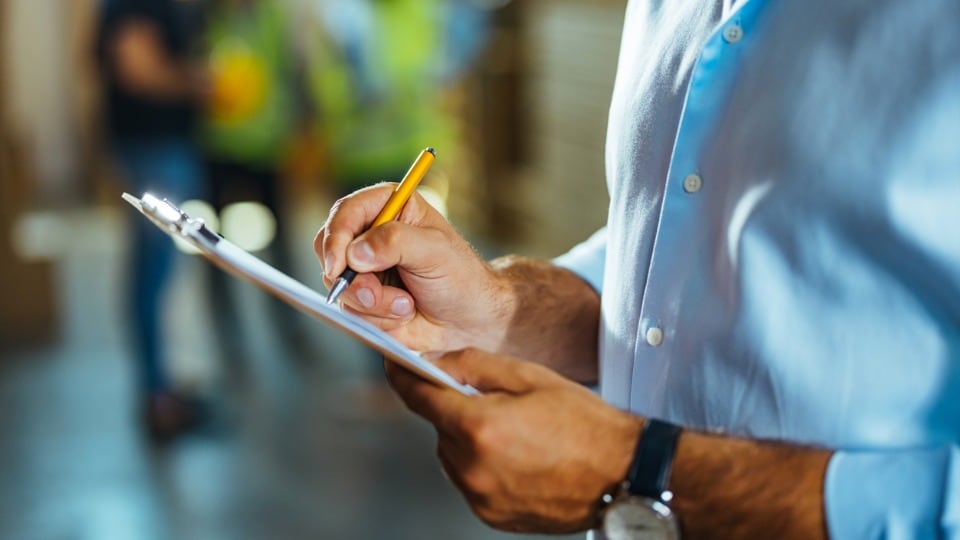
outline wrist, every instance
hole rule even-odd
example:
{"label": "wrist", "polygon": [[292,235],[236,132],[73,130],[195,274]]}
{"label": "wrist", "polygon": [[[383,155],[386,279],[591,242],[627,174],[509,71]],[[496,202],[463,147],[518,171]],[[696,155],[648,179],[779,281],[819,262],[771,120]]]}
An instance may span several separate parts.
{"label": "wrist", "polygon": [[517,319],[523,303],[520,298],[521,287],[520,282],[525,279],[530,279],[529,273],[521,269],[523,258],[513,255],[508,255],[486,262],[487,282],[485,289],[485,295],[489,302],[489,318],[488,325],[491,350],[503,353],[517,353],[516,348],[509,343],[510,329],[513,322]]}
{"label": "wrist", "polygon": [[617,410],[621,417],[619,424],[611,431],[616,434],[610,448],[610,452],[603,460],[610,465],[606,468],[604,496],[618,493],[622,488],[628,476],[638,443],[647,423],[645,418]]}
{"label": "wrist", "polygon": [[601,516],[604,533],[609,540],[623,540],[636,538],[637,531],[643,531],[642,538],[655,538],[665,540],[675,540],[679,538],[679,526],[670,505],[674,495],[667,489],[677,444],[681,431],[680,427],[666,422],[651,419],[645,421],[635,440],[627,471],[621,478],[620,485],[605,493],[601,500]]}
{"label": "wrist", "polygon": [[597,350],[600,310],[600,298],[596,291],[578,276],[567,269],[556,266],[547,261],[514,256],[492,260],[489,265],[494,275],[503,302],[499,306],[497,327],[502,329],[502,338],[499,352],[545,365],[570,379],[583,383],[594,383],[597,378]]}

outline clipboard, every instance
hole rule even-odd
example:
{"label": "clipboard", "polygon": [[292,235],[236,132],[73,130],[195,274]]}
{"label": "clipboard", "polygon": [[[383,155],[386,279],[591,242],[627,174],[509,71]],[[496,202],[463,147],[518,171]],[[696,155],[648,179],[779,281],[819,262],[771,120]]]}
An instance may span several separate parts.
{"label": "clipboard", "polygon": [[327,304],[324,296],[245,251],[207,228],[202,219],[191,218],[181,210],[165,199],[160,199],[147,192],[140,198],[124,192],[122,197],[162,230],[172,237],[181,239],[198,250],[201,255],[224,271],[251,283],[305,313],[351,336],[378,351],[386,357],[425,379],[438,385],[447,387],[467,395],[478,395],[478,391],[472,387],[461,383],[416,352],[408,348],[378,328],[358,317],[343,311],[339,307]]}

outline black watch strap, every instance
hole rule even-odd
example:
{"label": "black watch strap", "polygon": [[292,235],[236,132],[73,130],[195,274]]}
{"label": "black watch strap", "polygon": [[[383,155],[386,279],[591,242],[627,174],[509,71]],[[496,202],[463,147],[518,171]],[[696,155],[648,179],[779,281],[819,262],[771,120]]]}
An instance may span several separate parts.
{"label": "black watch strap", "polygon": [[655,419],[648,419],[639,439],[627,477],[627,490],[630,494],[663,501],[662,495],[666,491],[677,441],[681,430],[679,426]]}

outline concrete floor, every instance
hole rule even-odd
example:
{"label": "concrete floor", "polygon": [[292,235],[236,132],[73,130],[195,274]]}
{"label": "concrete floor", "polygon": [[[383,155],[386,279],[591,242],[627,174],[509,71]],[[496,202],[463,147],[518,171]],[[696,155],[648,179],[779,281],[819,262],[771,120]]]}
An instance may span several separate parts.
{"label": "concrete floor", "polygon": [[[357,345],[298,314],[295,324],[306,335],[295,352],[274,331],[264,295],[245,284],[235,283],[241,331],[229,359],[210,336],[210,307],[203,290],[206,262],[184,256],[166,315],[170,323],[171,358],[180,380],[214,395],[219,426],[161,450],[151,449],[140,436],[135,421],[133,374],[120,313],[123,277],[123,211],[78,211],[59,216],[56,247],[47,255],[57,260],[62,316],[60,338],[56,343],[0,354],[0,538],[49,540],[174,539],[525,539],[491,530],[478,521],[442,474],[434,457],[434,435],[431,428],[387,399],[373,409],[357,398],[366,381],[380,381],[379,366]],[[317,287],[319,276],[309,248],[313,230],[323,218],[305,210],[291,243],[300,247],[297,275]]]}

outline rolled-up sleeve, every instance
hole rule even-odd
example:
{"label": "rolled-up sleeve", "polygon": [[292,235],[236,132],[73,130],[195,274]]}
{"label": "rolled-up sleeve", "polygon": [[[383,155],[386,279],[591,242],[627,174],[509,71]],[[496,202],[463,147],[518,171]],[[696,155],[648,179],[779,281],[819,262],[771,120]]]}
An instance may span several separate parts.
{"label": "rolled-up sleeve", "polygon": [[891,540],[929,538],[960,539],[960,447],[953,445],[935,450],[838,452],[832,458],[826,475],[825,496],[826,513],[830,535],[835,539],[882,539]]}
{"label": "rolled-up sleeve", "polygon": [[574,247],[565,254],[553,260],[554,264],[567,269],[578,275],[593,287],[598,293],[602,293],[602,288],[606,250],[606,228],[604,227],[596,232],[588,239]]}

